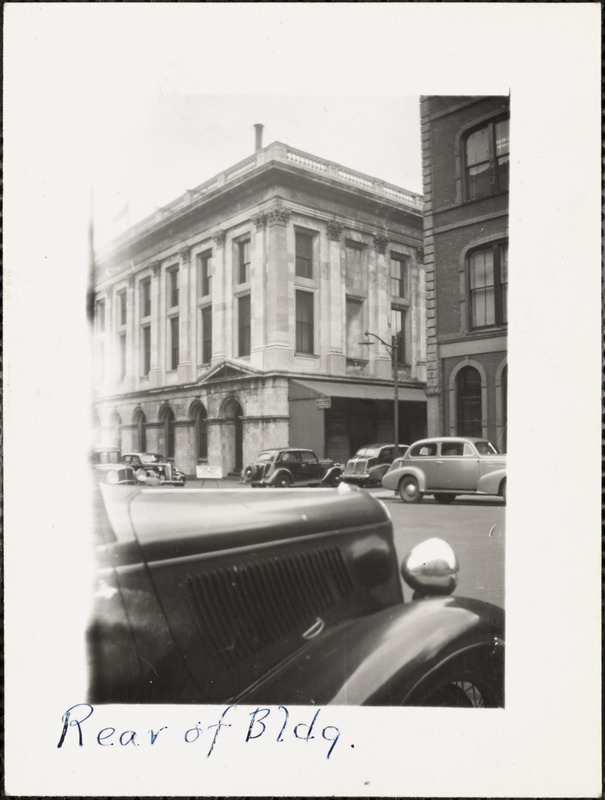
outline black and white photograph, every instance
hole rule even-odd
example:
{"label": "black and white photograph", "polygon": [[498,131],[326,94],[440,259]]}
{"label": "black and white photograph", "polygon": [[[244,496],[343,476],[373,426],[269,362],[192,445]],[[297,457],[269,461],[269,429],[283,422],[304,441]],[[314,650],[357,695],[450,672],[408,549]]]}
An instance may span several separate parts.
{"label": "black and white photograph", "polygon": [[[460,63],[448,49],[426,74],[404,74],[455,27],[461,39],[496,28],[493,46],[503,53],[517,34],[520,61],[532,64],[537,43],[514,20],[545,20],[539,43],[550,65],[566,24],[580,37],[599,25],[595,4],[498,8],[472,3],[455,17],[455,4],[399,4],[396,9],[341,3],[353,23],[350,42],[340,41],[335,10],[304,4],[103,5],[23,4],[5,20],[5,479],[7,795],[140,795],[560,796],[600,795],[598,409],[590,394],[599,384],[599,213],[598,34],[566,85],[525,75],[522,64],[486,67],[469,51]],[[388,53],[407,23],[416,38],[406,55]],[[576,441],[590,444],[586,461],[562,463]],[[551,124],[561,107],[566,111],[558,137]],[[40,60],[22,49],[40,43]]]}

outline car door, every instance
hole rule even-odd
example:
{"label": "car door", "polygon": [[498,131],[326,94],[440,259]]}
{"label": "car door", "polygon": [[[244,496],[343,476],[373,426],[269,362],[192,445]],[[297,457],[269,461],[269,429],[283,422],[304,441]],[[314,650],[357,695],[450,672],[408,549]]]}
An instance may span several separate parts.
{"label": "car door", "polygon": [[308,483],[316,483],[321,479],[323,470],[317,458],[313,452],[309,451],[301,451],[300,454],[301,459],[300,466],[300,471],[301,481]]}
{"label": "car door", "polygon": [[301,456],[299,451],[290,450],[283,453],[280,460],[281,461],[281,465],[289,471],[292,477],[294,483],[300,483],[302,479],[301,472]]}
{"label": "car door", "polygon": [[479,458],[470,444],[461,440],[455,441],[441,442],[438,462],[438,483],[434,488],[462,491],[476,492],[479,475]]}

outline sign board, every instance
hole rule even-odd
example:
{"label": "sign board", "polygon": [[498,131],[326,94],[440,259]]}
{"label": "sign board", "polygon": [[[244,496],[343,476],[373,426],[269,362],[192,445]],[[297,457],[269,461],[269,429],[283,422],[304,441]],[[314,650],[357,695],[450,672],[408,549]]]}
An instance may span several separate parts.
{"label": "sign board", "polygon": [[321,397],[316,400],[316,405],[317,409],[331,409],[331,397]]}
{"label": "sign board", "polygon": [[220,479],[223,477],[222,468],[221,466],[203,465],[196,465],[196,477],[202,479]]}

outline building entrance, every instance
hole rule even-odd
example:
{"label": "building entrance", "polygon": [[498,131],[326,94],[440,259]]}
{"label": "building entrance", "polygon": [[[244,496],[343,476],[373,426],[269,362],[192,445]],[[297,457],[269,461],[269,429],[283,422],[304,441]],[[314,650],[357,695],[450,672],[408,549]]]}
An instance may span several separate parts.
{"label": "building entrance", "polygon": [[228,473],[237,472],[241,471],[243,467],[243,428],[242,423],[243,409],[237,400],[231,398],[224,407],[224,418],[228,421],[228,425],[222,426],[225,433],[224,465]]}

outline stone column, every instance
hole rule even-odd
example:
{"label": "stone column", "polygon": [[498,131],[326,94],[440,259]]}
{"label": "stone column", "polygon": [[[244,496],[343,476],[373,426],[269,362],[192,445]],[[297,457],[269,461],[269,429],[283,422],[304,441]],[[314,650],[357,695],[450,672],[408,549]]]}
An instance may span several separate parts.
{"label": "stone column", "polygon": [[191,248],[187,246],[181,249],[179,253],[181,264],[179,278],[179,353],[178,376],[179,383],[192,380],[192,335],[195,331],[195,324],[191,325],[190,308],[191,262],[190,256]]}
{"label": "stone column", "polygon": [[344,307],[346,294],[344,288],[345,284],[341,266],[341,236],[345,225],[335,220],[327,222],[328,252],[328,262],[327,266],[329,273],[328,279],[329,293],[328,300],[329,340],[326,362],[327,371],[332,374],[344,374],[346,370],[345,339],[346,335],[346,324]]}
{"label": "stone column", "polygon": [[[370,285],[368,301],[371,315],[368,319],[368,330],[376,334],[390,345],[392,338],[390,304],[390,272],[386,254],[388,243],[388,236],[384,233],[374,234],[374,245],[376,256],[376,275],[374,290]],[[375,346],[368,347],[372,374],[379,378],[388,379],[392,378],[392,362],[389,353],[383,345],[371,337],[372,341],[376,342]]]}
{"label": "stone column", "polygon": [[162,368],[162,346],[164,338],[161,331],[162,321],[162,317],[160,307],[160,283],[161,267],[160,262],[157,261],[152,264],[153,275],[151,281],[151,360],[149,378],[149,387],[159,386],[161,380]]}
{"label": "stone column", "polygon": [[266,281],[265,315],[266,325],[266,343],[263,365],[265,369],[286,369],[291,365],[294,352],[294,331],[295,301],[293,293],[290,288],[292,284],[293,266],[289,263],[287,243],[287,226],[291,213],[289,209],[278,203],[271,208],[267,215],[267,261],[268,269]]}
{"label": "stone column", "polygon": [[137,352],[135,349],[135,327],[136,323],[135,306],[135,283],[134,274],[128,278],[126,301],[127,318],[126,316],[126,358],[124,388],[126,392],[134,390],[135,384],[135,377],[137,373]]}
{"label": "stone column", "polygon": [[230,287],[227,276],[225,246],[225,231],[217,231],[213,236],[212,273],[212,332],[213,348],[212,365],[219,363],[227,357],[227,347],[231,337],[227,337],[227,330],[232,318],[231,313],[228,313],[227,309]]}
{"label": "stone column", "polygon": [[251,365],[262,367],[262,354],[266,341],[266,307],[265,284],[266,263],[265,244],[265,237],[267,221],[267,214],[263,212],[251,216],[256,229],[252,251],[252,259],[250,280],[251,296]]}

